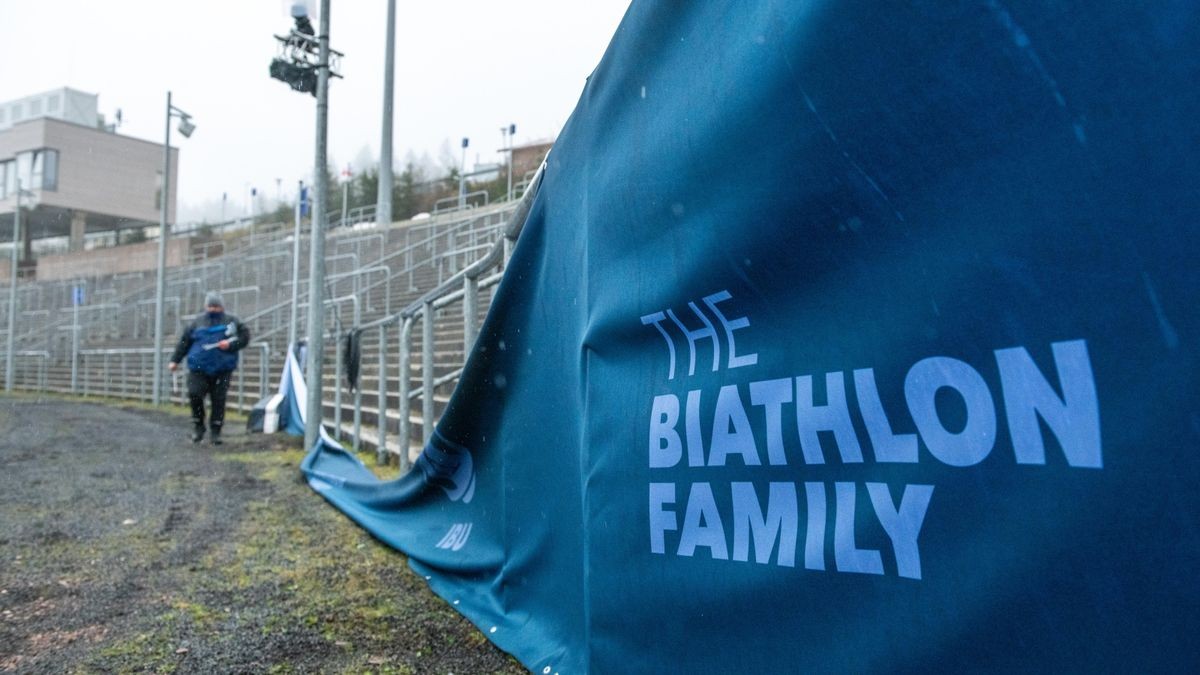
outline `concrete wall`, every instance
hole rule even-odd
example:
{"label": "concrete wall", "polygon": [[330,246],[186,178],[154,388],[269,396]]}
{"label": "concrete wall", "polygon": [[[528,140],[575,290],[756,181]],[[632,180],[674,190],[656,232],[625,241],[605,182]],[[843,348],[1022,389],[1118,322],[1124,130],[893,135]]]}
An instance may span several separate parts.
{"label": "concrete wall", "polygon": [[[37,260],[37,280],[41,281],[91,277],[141,271],[156,270],[158,241],[149,241],[143,243],[107,248],[44,256]],[[167,247],[167,267],[182,265],[186,260],[192,244],[192,238],[169,239]],[[2,264],[7,271],[7,259]]]}

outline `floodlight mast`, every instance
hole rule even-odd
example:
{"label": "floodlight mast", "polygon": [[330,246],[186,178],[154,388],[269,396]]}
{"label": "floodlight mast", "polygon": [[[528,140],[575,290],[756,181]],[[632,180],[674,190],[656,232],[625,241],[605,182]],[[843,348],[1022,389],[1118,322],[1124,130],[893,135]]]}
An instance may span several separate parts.
{"label": "floodlight mast", "polygon": [[311,450],[319,441],[319,430],[322,425],[322,391],[325,270],[324,271],[326,212],[328,203],[327,140],[328,116],[328,90],[331,71],[329,39],[330,29],[330,0],[321,0],[320,27],[318,32],[319,60],[317,67],[317,103],[314,175],[316,198],[312,214],[310,246],[308,335],[306,380],[308,384],[307,390],[305,436],[305,450]]}
{"label": "floodlight mast", "polygon": [[392,186],[393,182],[392,138],[393,126],[395,28],[395,10],[396,0],[387,0],[387,20],[385,44],[385,58],[380,163],[378,177],[376,221],[379,226],[389,226],[393,220]]}
{"label": "floodlight mast", "polygon": [[[321,66],[321,40],[312,35],[293,28],[287,35],[273,35],[278,42],[277,55],[270,64],[269,73],[272,78],[285,82],[294,90],[317,96],[318,71]],[[341,59],[345,54],[329,48],[326,62],[330,76],[340,78]],[[328,39],[325,45],[328,49]]]}
{"label": "floodlight mast", "polygon": [[[292,13],[296,26],[286,36],[274,35],[279,44],[279,51],[269,68],[271,77],[283,81],[295,90],[313,94],[317,100],[314,182],[315,194],[311,210],[311,219],[306,379],[309,384],[305,409],[305,448],[311,450],[318,441],[322,418],[322,388],[325,272],[324,268],[326,217],[329,190],[327,166],[328,92],[329,77],[340,77],[340,61],[343,54],[330,48],[330,0],[321,0],[319,29],[314,37],[306,9],[300,2],[292,6]],[[297,217],[297,243],[294,255],[299,256]],[[294,298],[298,286],[293,283]]]}

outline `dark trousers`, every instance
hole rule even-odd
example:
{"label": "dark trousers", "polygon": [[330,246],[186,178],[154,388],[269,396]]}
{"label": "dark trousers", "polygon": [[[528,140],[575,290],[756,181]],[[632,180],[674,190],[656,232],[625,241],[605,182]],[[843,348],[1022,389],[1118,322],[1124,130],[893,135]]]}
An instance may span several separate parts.
{"label": "dark trousers", "polygon": [[189,371],[187,379],[188,396],[192,411],[192,420],[196,428],[203,429],[205,424],[205,414],[204,399],[206,395],[210,397],[212,406],[209,428],[213,431],[219,431],[223,424],[227,391],[229,386],[231,373],[222,373],[214,375],[209,375],[201,372]]}

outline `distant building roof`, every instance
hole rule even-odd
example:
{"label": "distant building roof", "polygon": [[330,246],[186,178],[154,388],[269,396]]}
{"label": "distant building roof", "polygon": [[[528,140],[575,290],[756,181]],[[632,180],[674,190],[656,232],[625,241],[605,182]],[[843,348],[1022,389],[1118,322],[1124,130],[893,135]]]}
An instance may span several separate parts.
{"label": "distant building roof", "polygon": [[552,138],[544,138],[512,146],[512,151],[518,151],[533,148],[540,148],[553,145],[556,139]]}
{"label": "distant building roof", "polygon": [[66,87],[48,91],[0,103],[0,131],[10,128],[15,124],[29,120],[48,117],[62,120],[94,128],[98,123],[98,96]]}

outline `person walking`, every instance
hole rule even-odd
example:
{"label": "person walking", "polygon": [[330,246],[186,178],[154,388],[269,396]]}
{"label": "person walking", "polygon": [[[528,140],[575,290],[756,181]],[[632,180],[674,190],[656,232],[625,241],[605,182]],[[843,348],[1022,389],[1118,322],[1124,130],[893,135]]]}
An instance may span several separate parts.
{"label": "person walking", "polygon": [[237,317],[225,312],[223,299],[217,292],[209,291],[205,297],[205,311],[197,316],[183,331],[168,364],[168,369],[174,373],[186,354],[188,368],[187,389],[192,412],[193,432],[191,437],[192,443],[199,443],[205,435],[205,412],[204,399],[207,394],[211,401],[211,414],[208,427],[212,444],[217,445],[222,443],[220,434],[224,418],[225,401],[231,374],[238,364],[238,352],[249,344],[250,332]]}

